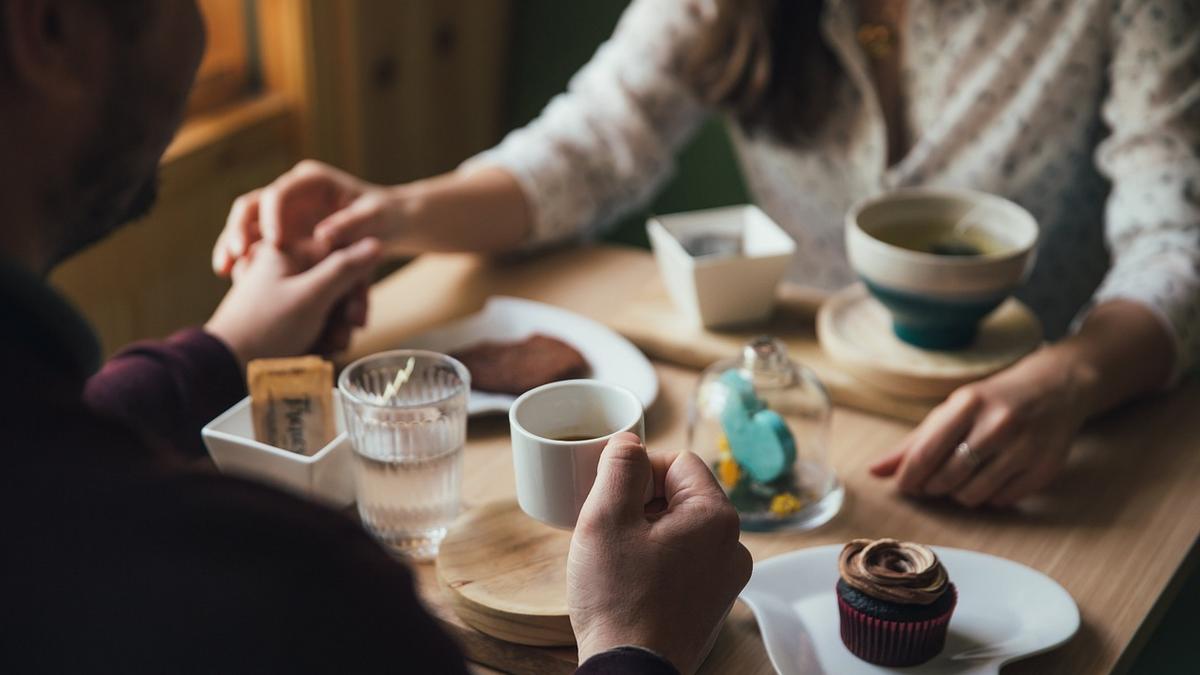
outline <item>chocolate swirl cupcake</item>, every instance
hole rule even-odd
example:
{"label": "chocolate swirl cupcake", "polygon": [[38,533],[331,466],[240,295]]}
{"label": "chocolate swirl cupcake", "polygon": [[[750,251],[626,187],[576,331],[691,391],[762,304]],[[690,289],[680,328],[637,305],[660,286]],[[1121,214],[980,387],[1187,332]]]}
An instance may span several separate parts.
{"label": "chocolate swirl cupcake", "polygon": [[935,553],[926,546],[889,539],[874,540],[858,539],[847,544],[839,556],[839,580],[836,587],[841,621],[841,636],[848,649],[858,657],[875,664],[896,667],[916,665],[929,660],[943,650],[950,619],[957,601],[956,590]]}

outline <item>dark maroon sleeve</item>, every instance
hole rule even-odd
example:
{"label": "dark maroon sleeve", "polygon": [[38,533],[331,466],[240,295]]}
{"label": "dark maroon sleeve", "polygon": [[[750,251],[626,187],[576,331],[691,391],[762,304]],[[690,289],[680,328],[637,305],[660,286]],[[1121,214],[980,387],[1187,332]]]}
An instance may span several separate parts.
{"label": "dark maroon sleeve", "polygon": [[679,675],[678,670],[666,659],[648,650],[636,647],[619,647],[593,656],[576,669],[576,675]]}
{"label": "dark maroon sleeve", "polygon": [[245,382],[239,365],[233,355],[221,340],[199,328],[190,328],[177,333],[166,340],[135,343],[114,356],[85,386],[85,403],[97,414],[133,429],[155,447],[165,446],[196,458],[205,455],[200,434],[201,427],[246,395]]}

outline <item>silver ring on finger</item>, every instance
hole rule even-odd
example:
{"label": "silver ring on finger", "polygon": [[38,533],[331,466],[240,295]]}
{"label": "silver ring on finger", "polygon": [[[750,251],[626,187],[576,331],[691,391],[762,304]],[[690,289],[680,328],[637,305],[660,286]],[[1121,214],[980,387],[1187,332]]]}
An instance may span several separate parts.
{"label": "silver ring on finger", "polygon": [[973,471],[979,468],[984,463],[984,458],[968,443],[964,441],[958,444],[954,451],[954,455],[966,463],[969,468]]}

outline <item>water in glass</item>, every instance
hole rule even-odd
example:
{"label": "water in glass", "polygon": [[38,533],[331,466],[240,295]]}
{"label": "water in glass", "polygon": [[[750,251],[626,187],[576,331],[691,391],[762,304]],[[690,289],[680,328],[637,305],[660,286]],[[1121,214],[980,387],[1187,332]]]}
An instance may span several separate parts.
{"label": "water in glass", "polygon": [[[443,355],[430,352],[402,350],[373,355],[351,364],[339,379],[347,428],[356,455],[355,469],[358,509],[365,527],[393,549],[416,560],[434,558],[447,527],[459,512],[469,376],[461,363]],[[390,398],[384,396],[410,358],[414,361],[410,378]]]}

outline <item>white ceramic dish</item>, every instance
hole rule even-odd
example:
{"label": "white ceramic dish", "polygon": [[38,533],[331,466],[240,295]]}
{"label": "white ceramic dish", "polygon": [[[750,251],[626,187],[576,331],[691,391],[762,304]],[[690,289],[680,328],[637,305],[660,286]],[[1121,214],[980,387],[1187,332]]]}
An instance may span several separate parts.
{"label": "white ceramic dish", "polygon": [[[768,317],[774,305],[776,287],[784,275],[796,248],[794,240],[755,205],[745,205],[669,215],[648,220],[647,231],[665,286],[677,307],[696,325],[715,327],[752,323]],[[679,239],[698,235],[720,235],[739,238],[741,242],[741,255],[692,257]]]}
{"label": "white ceramic dish", "polygon": [[223,472],[268,482],[306,497],[318,500],[341,509],[355,503],[352,448],[345,430],[339,392],[333,390],[337,434],[331,442],[311,456],[304,456],[277,448],[255,440],[249,397],[244,399],[206,425],[202,430],[202,437],[217,467]]}
{"label": "white ceramic dish", "polygon": [[[648,409],[658,396],[658,380],[652,364],[632,343],[603,325],[574,313],[550,305],[512,297],[496,296],[491,298],[481,312],[405,340],[398,348],[424,349],[449,353],[482,341],[516,341],[537,333],[560,339],[578,350],[590,366],[589,378],[620,386],[630,390]],[[472,390],[468,405],[468,414],[507,413],[516,396]]]}
{"label": "white ceramic dish", "polygon": [[957,549],[934,547],[958,590],[959,600],[950,624],[946,647],[940,655],[920,666],[892,669],[869,664],[850,653],[841,641],[835,587],[838,578],[837,557],[843,546],[833,545],[800,550],[757,563],[741,598],[754,612],[772,664],[783,675],[815,674],[838,675],[897,673],[916,675],[948,674],[997,674],[1004,664],[1058,647],[1072,637],[1080,626],[1080,615],[1074,600],[1058,583],[1041,573],[1013,561],[981,553]]}

